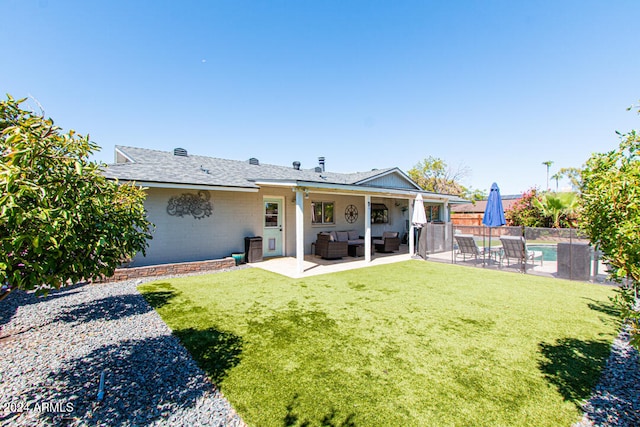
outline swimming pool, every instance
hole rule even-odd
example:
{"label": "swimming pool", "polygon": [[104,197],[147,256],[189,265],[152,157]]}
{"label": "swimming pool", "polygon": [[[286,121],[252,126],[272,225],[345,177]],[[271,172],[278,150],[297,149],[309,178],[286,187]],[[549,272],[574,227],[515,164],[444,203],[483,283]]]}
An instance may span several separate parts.
{"label": "swimming pool", "polygon": [[527,249],[533,251],[538,251],[542,252],[544,261],[557,261],[557,244],[527,244]]}

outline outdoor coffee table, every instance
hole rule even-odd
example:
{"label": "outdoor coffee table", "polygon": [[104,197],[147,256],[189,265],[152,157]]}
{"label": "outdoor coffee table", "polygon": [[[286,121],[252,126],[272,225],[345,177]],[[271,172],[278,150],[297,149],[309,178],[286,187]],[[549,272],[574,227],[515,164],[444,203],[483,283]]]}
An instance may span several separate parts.
{"label": "outdoor coffee table", "polygon": [[365,250],[365,246],[362,244],[354,244],[348,246],[348,252],[349,256],[354,257],[360,257],[364,256]]}
{"label": "outdoor coffee table", "polygon": [[[352,257],[363,257],[365,253],[365,245],[363,244],[352,244],[348,246],[348,255]],[[372,243],[371,248],[371,253],[373,256],[374,252],[374,246]]]}

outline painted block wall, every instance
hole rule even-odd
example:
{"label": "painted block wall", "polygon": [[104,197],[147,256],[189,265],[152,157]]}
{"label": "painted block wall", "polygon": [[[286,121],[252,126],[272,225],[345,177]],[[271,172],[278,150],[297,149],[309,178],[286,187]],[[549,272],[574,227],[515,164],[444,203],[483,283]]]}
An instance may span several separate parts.
{"label": "painted block wall", "polygon": [[[184,194],[197,194],[196,190],[165,189],[151,188],[147,190],[148,197],[145,203],[149,219],[156,226],[145,258],[138,254],[129,265],[133,267],[171,263],[199,261],[224,258],[235,252],[244,252],[244,238],[250,236],[263,236],[263,197],[282,197],[284,204],[284,256],[296,256],[296,213],[295,194],[290,188],[272,187],[253,192],[208,191],[213,209],[212,216],[197,219],[187,213],[182,217],[169,215],[167,208],[170,197],[178,197]],[[305,254],[311,254],[311,243],[315,242],[317,234],[322,231],[343,231],[355,229],[363,236],[365,224],[365,197],[359,196],[311,193],[308,199],[304,199],[304,246]],[[411,200],[371,197],[372,203],[384,203],[389,210],[389,224],[372,224],[372,236],[382,235],[383,231],[396,231],[403,236],[408,218],[408,209],[403,212],[402,207],[406,208]],[[335,224],[315,225],[311,223],[312,211],[311,202],[334,202]],[[352,204],[358,209],[358,219],[353,223],[346,222],[345,209]]]}
{"label": "painted block wall", "polygon": [[261,197],[256,193],[249,193],[218,191],[208,191],[213,209],[211,216],[197,219],[187,213],[183,217],[168,215],[167,206],[171,197],[186,194],[198,194],[193,190],[167,189],[149,188],[145,205],[149,220],[156,226],[145,257],[138,254],[130,265],[137,266],[227,258],[233,252],[244,252],[244,237],[249,236],[261,235],[260,219]]}

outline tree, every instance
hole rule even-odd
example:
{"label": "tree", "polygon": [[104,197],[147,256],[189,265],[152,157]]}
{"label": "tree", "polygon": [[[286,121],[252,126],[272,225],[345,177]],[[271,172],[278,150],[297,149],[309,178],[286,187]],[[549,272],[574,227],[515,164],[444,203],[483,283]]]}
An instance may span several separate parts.
{"label": "tree", "polygon": [[578,201],[576,193],[568,192],[555,193],[551,192],[546,192],[539,198],[532,199],[533,205],[541,212],[543,216],[551,219],[552,225],[555,228],[561,228],[561,218],[570,223],[571,223],[571,217],[576,211],[578,207]]}
{"label": "tree", "polygon": [[468,175],[470,171],[467,166],[461,166],[457,169],[450,168],[445,161],[439,158],[429,156],[408,171],[408,175],[422,188],[427,191],[454,195],[475,200],[479,200],[487,196],[481,191],[463,186],[460,181]]}
{"label": "tree", "polygon": [[521,198],[512,204],[505,212],[505,217],[508,226],[540,227],[544,226],[543,214],[540,209],[540,208],[535,205],[534,200],[538,200],[539,196],[536,188],[531,188],[523,193]]}
{"label": "tree", "polygon": [[547,192],[549,189],[549,173],[550,167],[554,162],[549,160],[549,161],[542,162],[543,165],[546,165],[547,169],[547,179],[546,186]]}
{"label": "tree", "polygon": [[559,181],[562,177],[562,176],[559,172],[551,176],[551,180],[552,179],[556,181],[556,193],[558,190],[559,185]]}
{"label": "tree", "polygon": [[609,274],[611,278],[622,285],[616,300],[624,318],[629,322],[633,342],[636,348],[640,348],[640,305],[638,301],[638,288],[640,280],[640,136],[634,130],[627,134],[621,136],[622,141],[617,149],[606,153],[596,153],[588,160],[582,173],[580,226],[599,249],[610,268]]}
{"label": "tree", "polygon": [[0,101],[0,224],[0,277],[2,288],[0,300],[14,289],[35,290],[44,294],[50,289],[93,278],[112,275],[116,267],[139,251],[144,254],[151,225],[146,216],[143,205],[145,195],[142,189],[132,185],[122,185],[105,179],[101,172],[101,166],[87,159],[98,147],[88,139],[70,130],[67,134],[43,116],[21,109],[20,105],[23,101],[7,96],[7,100]]}
{"label": "tree", "polygon": [[565,168],[561,168],[556,175],[558,175],[558,179],[565,177],[569,179],[571,183],[572,187],[574,191],[578,191],[581,186],[581,169],[573,167],[569,167]]}

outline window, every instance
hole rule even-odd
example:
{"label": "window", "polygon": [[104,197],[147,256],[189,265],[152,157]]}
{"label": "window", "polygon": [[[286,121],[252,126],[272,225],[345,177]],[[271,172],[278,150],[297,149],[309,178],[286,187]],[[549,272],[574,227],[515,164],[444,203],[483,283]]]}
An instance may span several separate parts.
{"label": "window", "polygon": [[265,214],[264,227],[278,227],[279,223],[278,218],[279,211],[278,210],[278,203],[274,202],[265,202]]}
{"label": "window", "polygon": [[427,219],[430,222],[439,222],[440,220],[440,205],[425,204],[425,211]]}
{"label": "window", "polygon": [[385,204],[377,203],[371,203],[371,222],[375,224],[387,223],[389,222],[388,209]]}
{"label": "window", "polygon": [[312,224],[335,224],[334,215],[334,202],[320,202],[316,201],[311,203],[312,207]]}

